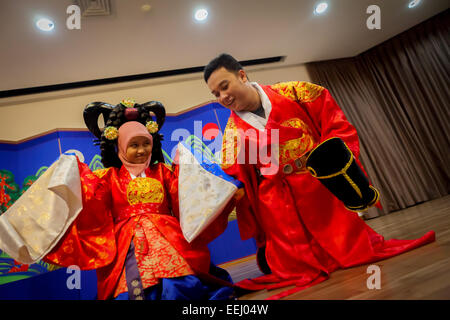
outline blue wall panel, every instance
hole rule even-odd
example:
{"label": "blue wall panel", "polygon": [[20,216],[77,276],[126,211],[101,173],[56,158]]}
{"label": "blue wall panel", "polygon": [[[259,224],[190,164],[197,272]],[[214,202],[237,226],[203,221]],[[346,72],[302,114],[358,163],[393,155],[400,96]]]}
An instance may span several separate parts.
{"label": "blue wall panel", "polygon": [[17,153],[17,172],[13,172],[17,183],[21,186],[24,178],[30,175],[35,175],[42,166],[49,166],[58,159],[59,155],[60,155],[58,141],[58,133],[56,132],[22,143]]}
{"label": "blue wall panel", "polygon": [[[15,175],[18,173],[19,169],[17,161],[18,155],[19,145],[0,144],[0,170],[7,170],[11,172]],[[18,182],[16,179],[16,184],[17,182],[21,186],[22,181]]]}
{"label": "blue wall panel", "polygon": [[237,220],[233,220],[228,223],[227,229],[218,237],[208,244],[211,254],[211,259],[214,264],[220,264],[241,258],[247,256],[251,255],[256,253],[257,248],[255,240],[253,238],[248,240],[242,241],[240,237]]}
{"label": "blue wall panel", "polygon": [[84,154],[85,161],[83,161],[89,165],[90,161],[94,158],[94,156],[100,153],[99,146],[94,146],[93,142],[96,138],[93,134],[88,131],[62,131],[58,133],[61,145],[61,150],[63,153],[69,150],[75,149],[80,151]]}

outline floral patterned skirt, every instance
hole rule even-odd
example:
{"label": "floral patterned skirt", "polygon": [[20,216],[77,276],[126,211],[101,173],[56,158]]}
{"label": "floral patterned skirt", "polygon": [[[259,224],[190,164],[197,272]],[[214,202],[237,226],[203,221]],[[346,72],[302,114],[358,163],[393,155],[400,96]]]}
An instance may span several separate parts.
{"label": "floral patterned skirt", "polygon": [[[132,241],[134,242],[136,259],[141,277],[142,283],[144,289],[156,285],[161,282],[161,279],[185,276],[194,274],[194,272],[182,256],[176,250],[154,225],[149,218],[144,215],[140,217],[135,229],[134,237]],[[115,296],[128,291],[126,281],[125,268],[124,268],[119,279],[114,295]]]}

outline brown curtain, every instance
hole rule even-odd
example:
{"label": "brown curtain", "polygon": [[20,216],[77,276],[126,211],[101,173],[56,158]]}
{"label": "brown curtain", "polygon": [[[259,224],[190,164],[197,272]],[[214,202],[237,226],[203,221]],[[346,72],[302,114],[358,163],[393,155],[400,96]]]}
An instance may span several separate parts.
{"label": "brown curtain", "polygon": [[450,80],[450,15],[448,10],[353,58],[310,63],[307,67],[313,81],[329,89],[349,120],[359,132],[361,151],[360,159],[365,167],[372,182],[380,191],[383,211],[373,209],[369,210],[369,217],[394,211],[449,194],[450,162],[450,94],[449,90]]}

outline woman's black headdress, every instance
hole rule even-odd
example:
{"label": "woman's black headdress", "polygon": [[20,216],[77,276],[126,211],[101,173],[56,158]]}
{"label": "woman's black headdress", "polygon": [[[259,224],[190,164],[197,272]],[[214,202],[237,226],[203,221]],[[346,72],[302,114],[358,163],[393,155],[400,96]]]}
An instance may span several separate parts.
{"label": "woman's black headdress", "polygon": [[[85,107],[83,115],[86,126],[97,138],[94,142],[100,145],[102,162],[105,167],[110,167],[112,166],[120,168],[122,164],[117,154],[117,132],[120,126],[126,122],[131,121],[137,121],[145,125],[153,137],[153,142],[152,157],[149,165],[159,162],[164,162],[161,142],[164,138],[159,132],[164,123],[166,114],[164,106],[159,101],[150,101],[143,104],[138,104],[129,99],[123,100],[115,106],[102,102],[92,102]],[[105,127],[102,131],[98,125],[99,115],[103,115]]]}

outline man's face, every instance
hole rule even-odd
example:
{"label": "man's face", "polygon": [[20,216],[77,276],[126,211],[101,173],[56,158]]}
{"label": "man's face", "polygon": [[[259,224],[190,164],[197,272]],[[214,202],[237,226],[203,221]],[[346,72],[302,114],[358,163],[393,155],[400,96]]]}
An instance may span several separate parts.
{"label": "man's face", "polygon": [[246,111],[249,106],[249,101],[251,93],[250,85],[244,71],[240,70],[237,74],[229,71],[223,67],[221,67],[213,72],[208,79],[207,84],[212,93],[223,106],[234,111]]}

